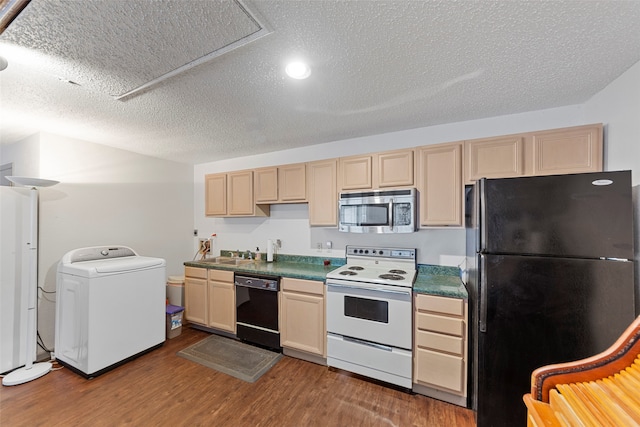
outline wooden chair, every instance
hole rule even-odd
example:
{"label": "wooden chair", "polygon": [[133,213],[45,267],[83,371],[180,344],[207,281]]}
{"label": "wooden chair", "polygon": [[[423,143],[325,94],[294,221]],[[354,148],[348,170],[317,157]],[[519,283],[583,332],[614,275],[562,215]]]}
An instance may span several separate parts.
{"label": "wooden chair", "polygon": [[640,317],[638,317],[609,349],[595,356],[572,362],[549,365],[537,369],[532,373],[531,384],[531,392],[522,397],[528,409],[528,427],[580,426],[615,427],[640,426]]}

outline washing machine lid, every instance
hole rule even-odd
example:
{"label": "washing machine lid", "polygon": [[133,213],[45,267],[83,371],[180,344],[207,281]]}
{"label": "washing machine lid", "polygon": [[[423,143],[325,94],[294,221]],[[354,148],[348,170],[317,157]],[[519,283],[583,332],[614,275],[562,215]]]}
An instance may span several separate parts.
{"label": "washing machine lid", "polygon": [[69,274],[85,277],[92,277],[132,272],[132,271],[163,267],[167,264],[164,259],[158,258],[140,256],[130,248],[122,246],[103,246],[99,247],[81,248],[69,252],[63,257],[58,266],[58,273]]}

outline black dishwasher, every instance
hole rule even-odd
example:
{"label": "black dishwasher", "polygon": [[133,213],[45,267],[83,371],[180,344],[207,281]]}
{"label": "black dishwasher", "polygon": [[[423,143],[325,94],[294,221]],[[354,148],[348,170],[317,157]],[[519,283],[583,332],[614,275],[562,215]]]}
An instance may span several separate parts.
{"label": "black dishwasher", "polygon": [[237,337],[244,341],[279,351],[281,351],[278,315],[278,300],[279,278],[270,276],[245,275],[236,273],[235,277]]}

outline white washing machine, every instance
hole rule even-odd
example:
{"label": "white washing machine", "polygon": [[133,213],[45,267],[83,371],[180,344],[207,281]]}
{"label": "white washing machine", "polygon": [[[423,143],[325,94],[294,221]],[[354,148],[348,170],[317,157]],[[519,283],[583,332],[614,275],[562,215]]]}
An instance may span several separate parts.
{"label": "white washing machine", "polygon": [[57,266],[57,292],[55,334],[55,357],[64,365],[86,377],[94,377],[139,355],[162,345],[165,341],[166,297],[166,263],[164,259],[140,256],[130,248],[122,246],[103,246],[76,249],[65,254]]}

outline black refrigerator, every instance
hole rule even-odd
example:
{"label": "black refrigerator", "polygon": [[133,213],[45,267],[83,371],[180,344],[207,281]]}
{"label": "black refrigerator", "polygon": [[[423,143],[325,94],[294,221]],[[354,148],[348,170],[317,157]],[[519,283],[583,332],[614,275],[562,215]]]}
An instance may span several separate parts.
{"label": "black refrigerator", "polygon": [[526,426],[526,409],[521,397],[529,391],[532,370],[544,365],[574,360],[594,355],[608,348],[635,318],[634,305],[632,204],[630,171],[497,179],[482,179],[466,190],[467,282],[470,304],[469,339],[469,404],[476,412],[477,427],[505,427]]}

